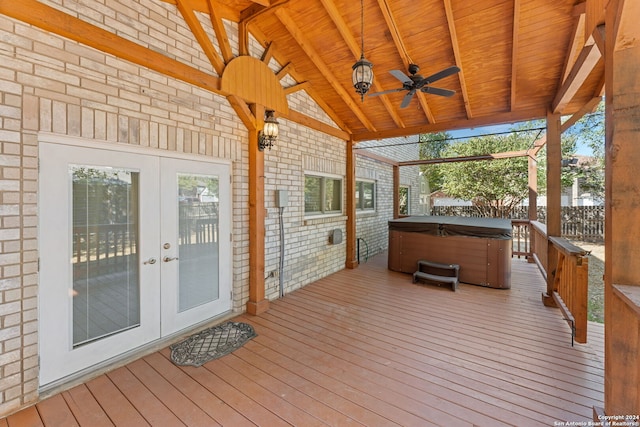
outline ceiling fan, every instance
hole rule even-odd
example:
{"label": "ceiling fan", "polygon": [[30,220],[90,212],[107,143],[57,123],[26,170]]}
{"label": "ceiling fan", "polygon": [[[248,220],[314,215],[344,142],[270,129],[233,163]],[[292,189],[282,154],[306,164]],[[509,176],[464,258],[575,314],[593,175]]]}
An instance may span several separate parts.
{"label": "ceiling fan", "polygon": [[447,89],[438,88],[430,86],[431,83],[456,73],[460,71],[460,68],[456,66],[451,66],[427,77],[417,74],[419,70],[419,66],[415,64],[410,64],[408,68],[409,76],[398,70],[391,70],[389,73],[402,82],[402,88],[393,89],[369,94],[369,96],[377,96],[405,90],[409,92],[403,98],[400,108],[404,108],[408,106],[411,100],[417,91],[448,97],[454,95],[455,91]]}

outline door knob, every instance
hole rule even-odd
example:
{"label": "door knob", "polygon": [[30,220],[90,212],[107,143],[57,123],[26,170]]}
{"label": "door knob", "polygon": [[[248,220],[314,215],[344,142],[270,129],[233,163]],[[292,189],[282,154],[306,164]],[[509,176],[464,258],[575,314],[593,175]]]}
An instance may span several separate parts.
{"label": "door knob", "polygon": [[156,259],[155,258],[152,258],[148,259],[149,260],[143,262],[143,264],[154,264],[156,263]]}
{"label": "door knob", "polygon": [[178,257],[171,257],[165,256],[163,259],[164,262],[169,262],[174,260],[178,260]]}

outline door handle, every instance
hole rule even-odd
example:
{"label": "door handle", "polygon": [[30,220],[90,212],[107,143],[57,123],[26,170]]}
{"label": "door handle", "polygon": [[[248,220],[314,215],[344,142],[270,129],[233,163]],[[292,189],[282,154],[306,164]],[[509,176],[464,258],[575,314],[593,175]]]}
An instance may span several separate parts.
{"label": "door handle", "polygon": [[154,264],[156,263],[156,259],[155,258],[152,258],[148,259],[149,260],[143,262],[143,264]]}
{"label": "door handle", "polygon": [[170,257],[166,256],[163,258],[163,262],[169,262],[174,260],[178,260],[180,258],[176,257]]}

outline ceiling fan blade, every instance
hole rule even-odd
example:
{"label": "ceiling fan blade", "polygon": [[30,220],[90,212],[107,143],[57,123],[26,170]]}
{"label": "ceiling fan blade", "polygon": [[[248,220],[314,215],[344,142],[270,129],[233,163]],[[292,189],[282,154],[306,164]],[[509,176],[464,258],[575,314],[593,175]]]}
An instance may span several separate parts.
{"label": "ceiling fan blade", "polygon": [[422,92],[446,97],[450,97],[457,93],[453,90],[438,88],[427,86],[421,89]]}
{"label": "ceiling fan blade", "polygon": [[459,72],[460,68],[456,66],[451,66],[436,73],[424,78],[421,83],[425,84],[429,84],[446,77]]}
{"label": "ceiling fan blade", "polygon": [[400,108],[406,108],[409,104],[415,93],[415,89],[412,89],[405,95],[400,106]]}
{"label": "ceiling fan blade", "polygon": [[407,84],[412,85],[413,83],[411,79],[409,77],[399,70],[391,70],[390,73],[391,74],[396,78],[402,82],[403,84]]}
{"label": "ceiling fan blade", "polygon": [[406,89],[402,88],[396,88],[398,89],[394,89],[378,92],[376,92],[368,94],[368,96],[378,96],[387,94],[392,93],[398,92]]}

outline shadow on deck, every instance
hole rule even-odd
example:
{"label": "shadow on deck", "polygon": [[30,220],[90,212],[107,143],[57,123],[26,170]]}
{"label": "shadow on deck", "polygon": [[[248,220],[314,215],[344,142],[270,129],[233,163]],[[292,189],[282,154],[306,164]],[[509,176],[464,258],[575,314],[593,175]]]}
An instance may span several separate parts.
{"label": "shadow on deck", "polygon": [[258,316],[239,315],[235,320],[253,324],[258,336],[233,353],[199,368],[174,366],[169,360],[168,349],[145,357],[35,405],[0,422],[10,426],[65,425],[98,426],[102,425],[203,426],[223,425],[304,426],[326,425],[407,426],[441,425],[446,426],[553,426],[555,421],[589,422],[593,406],[603,406],[603,326],[589,323],[589,344],[571,347],[571,334],[558,309],[544,307],[539,298],[546,285],[536,266],[514,258],[511,289],[496,289],[460,284],[457,293],[444,286],[413,284],[411,275],[392,272],[386,268],[386,254],[380,254],[353,270],[343,270],[272,302],[270,311]]}

